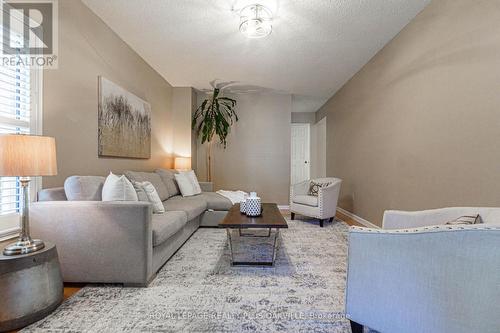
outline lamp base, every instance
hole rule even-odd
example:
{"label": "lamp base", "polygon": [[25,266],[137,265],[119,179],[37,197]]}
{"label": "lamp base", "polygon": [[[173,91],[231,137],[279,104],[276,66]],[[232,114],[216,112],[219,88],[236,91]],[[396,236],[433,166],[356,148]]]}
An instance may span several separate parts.
{"label": "lamp base", "polygon": [[18,255],[32,253],[42,249],[46,246],[43,241],[38,239],[30,239],[25,241],[18,241],[15,243],[11,244],[4,248],[3,253],[6,256]]}

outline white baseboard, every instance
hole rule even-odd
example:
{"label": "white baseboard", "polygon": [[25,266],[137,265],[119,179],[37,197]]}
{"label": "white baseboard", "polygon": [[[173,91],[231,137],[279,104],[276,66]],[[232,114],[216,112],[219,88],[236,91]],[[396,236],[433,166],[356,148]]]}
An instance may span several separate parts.
{"label": "white baseboard", "polygon": [[288,205],[278,205],[279,210],[290,210],[290,206]]}
{"label": "white baseboard", "polygon": [[381,229],[380,227],[356,215],[346,210],[339,207],[337,207],[337,211],[347,216],[357,222],[369,228]]}

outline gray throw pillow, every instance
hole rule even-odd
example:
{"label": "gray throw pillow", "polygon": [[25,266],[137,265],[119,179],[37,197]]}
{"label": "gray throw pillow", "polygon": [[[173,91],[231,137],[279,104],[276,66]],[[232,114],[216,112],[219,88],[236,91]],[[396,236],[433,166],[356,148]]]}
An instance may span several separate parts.
{"label": "gray throw pillow", "polygon": [[459,218],[447,222],[444,224],[449,225],[469,225],[482,223],[482,220],[479,214],[476,215],[466,216],[457,217]]}
{"label": "gray throw pillow", "polygon": [[155,172],[160,176],[168,191],[170,197],[177,195],[180,195],[181,193],[176,180],[175,181],[175,176],[178,172],[176,170],[164,169],[156,169]]}
{"label": "gray throw pillow", "polygon": [[102,189],[106,178],[99,176],[70,176],[65,180],[64,184],[64,188],[67,200],[72,201],[102,201]]}
{"label": "gray throw pillow", "polygon": [[151,183],[155,188],[161,200],[163,201],[169,198],[169,194],[167,188],[158,174],[153,172],[124,171],[124,175],[134,184],[136,182],[143,182],[147,181]]}

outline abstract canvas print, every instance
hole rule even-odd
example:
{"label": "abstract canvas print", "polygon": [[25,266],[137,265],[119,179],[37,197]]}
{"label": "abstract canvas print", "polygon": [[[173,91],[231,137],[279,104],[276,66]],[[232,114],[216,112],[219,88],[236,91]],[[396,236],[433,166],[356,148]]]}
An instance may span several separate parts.
{"label": "abstract canvas print", "polygon": [[102,77],[99,77],[98,135],[98,152],[99,156],[134,158],[150,158],[151,152],[151,109],[150,104],[116,84]]}

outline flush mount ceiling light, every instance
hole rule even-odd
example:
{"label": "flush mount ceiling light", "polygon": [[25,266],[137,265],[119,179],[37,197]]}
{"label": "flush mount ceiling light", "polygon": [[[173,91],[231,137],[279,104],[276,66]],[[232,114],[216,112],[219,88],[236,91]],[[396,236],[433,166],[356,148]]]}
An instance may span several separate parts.
{"label": "flush mount ceiling light", "polygon": [[239,30],[245,35],[249,38],[262,38],[267,36],[271,33],[272,29],[272,12],[267,8],[259,4],[253,4],[245,7],[240,11],[240,23]]}

